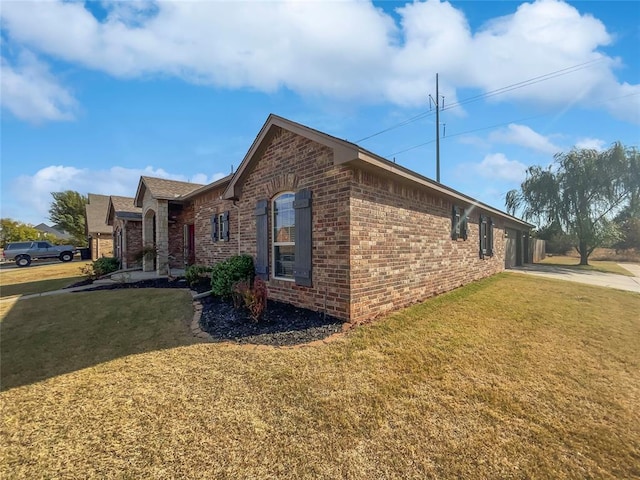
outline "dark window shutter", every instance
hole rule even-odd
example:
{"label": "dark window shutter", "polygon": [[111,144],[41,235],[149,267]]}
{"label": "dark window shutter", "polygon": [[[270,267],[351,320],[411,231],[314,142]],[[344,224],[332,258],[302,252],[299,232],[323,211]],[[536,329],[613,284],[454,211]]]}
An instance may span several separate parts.
{"label": "dark window shutter", "polygon": [[486,253],[486,222],[485,218],[481,215],[479,219],[479,248],[480,258],[483,259]]}
{"label": "dark window shutter", "polygon": [[223,213],[222,232],[222,239],[225,241],[229,241],[230,237],[229,222],[230,213],[231,212],[227,211]]}
{"label": "dark window shutter", "polygon": [[451,240],[457,240],[460,234],[460,220],[461,222],[460,212],[459,208],[455,206],[452,206],[451,221]]}
{"label": "dark window shutter", "polygon": [[215,214],[211,216],[211,237],[213,242],[217,242],[218,240],[218,227],[219,229],[218,222],[218,216],[219,215]]}
{"label": "dark window shutter", "polygon": [[487,225],[486,229],[487,233],[486,256],[493,256],[493,222],[491,217],[490,216],[487,220]]}
{"label": "dark window shutter", "polygon": [[463,208],[460,212],[460,235],[462,239],[466,241],[468,237],[468,224],[467,219],[466,212]]}
{"label": "dark window shutter", "polygon": [[268,209],[268,200],[261,200],[257,202],[254,213],[256,220],[256,255],[255,270],[258,277],[264,280],[268,280],[268,217],[267,213]]}
{"label": "dark window shutter", "polygon": [[295,195],[294,205],[295,213],[295,247],[294,278],[297,285],[312,287],[312,192],[307,189],[299,190]]}

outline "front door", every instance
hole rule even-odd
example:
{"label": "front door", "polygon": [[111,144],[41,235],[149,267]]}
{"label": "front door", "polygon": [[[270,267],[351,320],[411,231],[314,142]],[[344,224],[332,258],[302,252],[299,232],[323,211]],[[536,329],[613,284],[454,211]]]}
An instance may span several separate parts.
{"label": "front door", "polygon": [[184,225],[183,233],[183,237],[184,253],[185,264],[190,265],[195,264],[195,231],[194,224]]}

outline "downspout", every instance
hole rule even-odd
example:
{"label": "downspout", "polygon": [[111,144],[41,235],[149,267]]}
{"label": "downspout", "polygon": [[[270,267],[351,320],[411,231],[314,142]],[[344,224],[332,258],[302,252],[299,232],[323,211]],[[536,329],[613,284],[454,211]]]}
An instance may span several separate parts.
{"label": "downspout", "polygon": [[238,226],[237,239],[238,247],[237,245],[238,251],[238,255],[240,255],[241,251],[241,246],[240,239],[241,241],[240,235],[241,231],[240,220],[240,207],[236,204],[237,200],[234,199],[232,203],[237,212],[237,222]]}

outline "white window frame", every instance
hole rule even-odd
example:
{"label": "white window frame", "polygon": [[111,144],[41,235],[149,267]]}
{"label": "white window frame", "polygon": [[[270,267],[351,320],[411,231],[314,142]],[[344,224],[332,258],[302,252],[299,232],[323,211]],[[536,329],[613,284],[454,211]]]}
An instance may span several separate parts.
{"label": "white window frame", "polygon": [[[295,251],[295,242],[276,242],[276,234],[275,229],[276,223],[275,219],[276,211],[275,204],[278,199],[285,195],[291,195],[292,205],[295,198],[295,192],[289,191],[284,191],[273,197],[271,201],[271,230],[270,234],[271,240],[271,266],[272,278],[285,281],[295,282],[295,276],[287,277],[276,276],[276,247],[281,246],[293,246]],[[295,232],[295,209],[294,212],[294,222],[293,226]]]}

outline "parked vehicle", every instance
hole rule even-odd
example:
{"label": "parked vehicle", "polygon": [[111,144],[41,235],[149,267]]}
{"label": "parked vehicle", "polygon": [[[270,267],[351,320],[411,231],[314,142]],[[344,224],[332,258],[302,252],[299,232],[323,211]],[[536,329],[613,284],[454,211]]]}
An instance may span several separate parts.
{"label": "parked vehicle", "polygon": [[3,252],[3,257],[8,261],[15,261],[16,265],[20,267],[25,267],[30,265],[33,259],[57,258],[63,262],[68,262],[72,260],[76,252],[76,247],[68,245],[54,245],[47,241],[28,241],[26,242],[13,242],[7,244]]}

